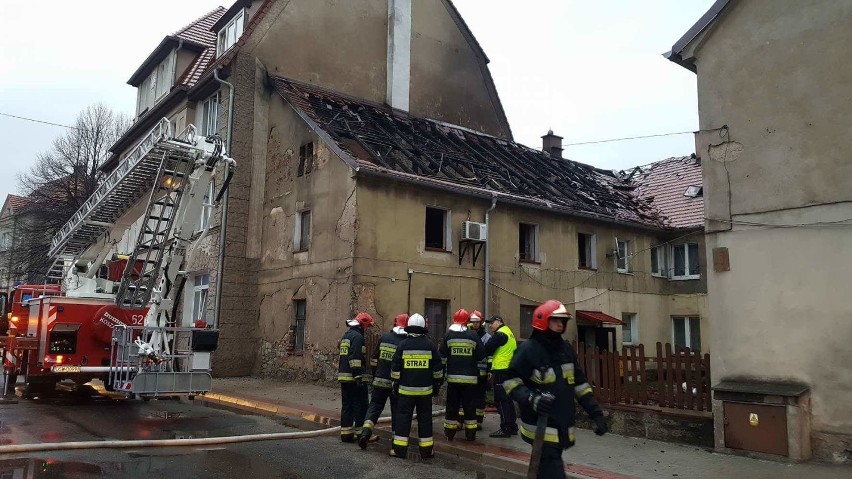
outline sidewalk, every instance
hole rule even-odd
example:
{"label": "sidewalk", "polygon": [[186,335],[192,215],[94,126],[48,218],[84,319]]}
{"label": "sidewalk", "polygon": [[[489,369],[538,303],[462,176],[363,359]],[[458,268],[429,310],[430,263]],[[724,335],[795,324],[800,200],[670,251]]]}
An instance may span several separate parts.
{"label": "sidewalk", "polygon": [[[701,448],[609,434],[599,438],[588,430],[577,430],[577,445],[565,453],[566,470],[572,478],[615,479],[677,477],[695,479],[709,479],[743,477],[751,479],[789,479],[807,477],[831,479],[852,478],[852,467],[811,464],[787,464],[713,453]],[[328,425],[338,425],[340,401],[338,389],[315,385],[254,378],[217,378],[207,399]],[[463,440],[447,441],[443,436],[443,419],[437,416],[434,422],[435,451],[518,473],[525,473],[529,460],[530,446],[517,437],[506,439],[491,439],[487,434],[499,428],[499,417],[492,413],[487,415],[484,427],[473,444]],[[380,448],[384,453],[389,443],[386,430],[384,438],[376,445],[370,445],[371,449]],[[387,406],[384,415],[390,415]]]}

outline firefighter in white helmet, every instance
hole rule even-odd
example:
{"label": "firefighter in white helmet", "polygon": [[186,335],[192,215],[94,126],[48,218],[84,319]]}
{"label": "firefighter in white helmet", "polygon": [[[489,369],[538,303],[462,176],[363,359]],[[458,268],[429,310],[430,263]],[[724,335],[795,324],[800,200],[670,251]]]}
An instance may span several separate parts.
{"label": "firefighter in white helmet", "polygon": [[427,322],[423,316],[416,313],[410,316],[405,330],[408,336],[398,347],[393,359],[391,377],[394,381],[394,388],[398,395],[398,417],[395,427],[391,457],[407,458],[408,440],[415,408],[418,416],[419,445],[421,458],[425,459],[433,457],[432,419],[431,414],[432,396],[437,394],[443,381],[443,366],[441,357],[436,346],[428,336]]}

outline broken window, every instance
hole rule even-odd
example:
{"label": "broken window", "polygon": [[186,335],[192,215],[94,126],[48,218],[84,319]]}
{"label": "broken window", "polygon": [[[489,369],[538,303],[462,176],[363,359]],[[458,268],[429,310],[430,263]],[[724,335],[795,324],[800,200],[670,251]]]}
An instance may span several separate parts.
{"label": "broken window", "polygon": [[436,344],[440,343],[443,339],[447,326],[447,320],[449,308],[449,300],[433,299],[426,298],[424,304],[424,314],[429,332],[430,336]]}
{"label": "broken window", "polygon": [[621,273],[625,273],[629,272],[629,264],[630,246],[630,242],[626,240],[617,240],[617,248],[616,267],[617,271]]}
{"label": "broken window", "polygon": [[700,330],[700,318],[697,316],[672,316],[672,335],[675,348],[689,348],[693,351],[699,351],[701,347]]}
{"label": "broken window", "polygon": [[427,249],[432,249],[448,251],[451,250],[450,245],[450,236],[449,211],[445,209],[436,207],[426,207],[425,230],[425,245]]}
{"label": "broken window", "polygon": [[529,262],[538,262],[538,225],[533,224],[519,223],[519,260]]}
{"label": "broken window", "polygon": [[596,234],[578,233],[578,267],[581,269],[597,269],[597,259]]}
{"label": "broken window", "polygon": [[294,309],[295,339],[295,351],[303,351],[305,346],[305,332],[306,310],[306,300],[297,300],[293,301]]}
{"label": "broken window", "polygon": [[297,172],[297,176],[300,177],[311,173],[314,159],[314,146],[313,142],[300,146],[299,153],[299,163]]}
{"label": "broken window", "polygon": [[685,243],[687,244],[676,245],[672,247],[673,265],[673,272],[672,279],[695,279],[700,277],[699,252],[699,247],[697,243]]}
{"label": "broken window", "polygon": [[204,137],[218,133],[219,129],[219,114],[220,96],[218,92],[217,92],[202,103],[201,114],[201,135]]}
{"label": "broken window", "polygon": [[311,214],[310,210],[306,210],[297,213],[296,218],[296,229],[294,245],[294,252],[303,252],[308,250],[310,245],[311,219]]}

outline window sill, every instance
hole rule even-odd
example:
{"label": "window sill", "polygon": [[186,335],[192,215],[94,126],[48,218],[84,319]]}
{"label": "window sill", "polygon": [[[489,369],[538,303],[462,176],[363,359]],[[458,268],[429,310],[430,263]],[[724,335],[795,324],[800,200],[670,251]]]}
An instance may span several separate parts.
{"label": "window sill", "polygon": [[669,279],[672,281],[680,281],[695,280],[700,279],[700,275],[691,275],[687,276],[675,276]]}
{"label": "window sill", "polygon": [[542,263],[539,261],[535,260],[519,259],[518,261],[519,263],[528,264],[539,265]]}
{"label": "window sill", "polygon": [[580,270],[593,271],[597,271],[597,268],[595,267],[583,266],[578,266],[579,271]]}
{"label": "window sill", "polygon": [[309,249],[302,249],[294,251],[293,250],[293,254],[305,253],[309,251]]}
{"label": "window sill", "polygon": [[665,276],[661,274],[651,273],[651,276],[656,278],[663,279],[670,279]]}
{"label": "window sill", "polygon": [[633,276],[634,274],[634,273],[628,270],[617,270],[617,272],[618,274],[627,275]]}
{"label": "window sill", "polygon": [[431,252],[452,254],[452,251],[441,248],[429,247],[425,247],[425,251]]}

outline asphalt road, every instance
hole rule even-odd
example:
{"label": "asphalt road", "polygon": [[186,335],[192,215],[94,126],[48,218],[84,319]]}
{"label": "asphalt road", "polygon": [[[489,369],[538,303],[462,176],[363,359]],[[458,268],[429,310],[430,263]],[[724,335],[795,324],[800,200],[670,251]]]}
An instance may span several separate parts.
{"label": "asphalt road", "polygon": [[[166,478],[276,478],[280,479],[393,478],[428,478],[443,479],[500,477],[498,473],[477,471],[471,466],[439,458],[423,462],[415,459],[403,460],[387,457],[388,444],[379,442],[362,451],[356,445],[340,443],[336,435],[319,438],[261,442],[216,446],[125,449],[100,449],[9,455],[0,455],[0,478]],[[163,439],[210,437],[293,431],[297,429],[285,419],[262,416],[204,406],[201,402],[167,400],[146,402],[109,399],[88,390],[78,394],[64,393],[51,398],[20,401],[16,404],[0,404],[0,444],[16,444],[100,440]]]}

